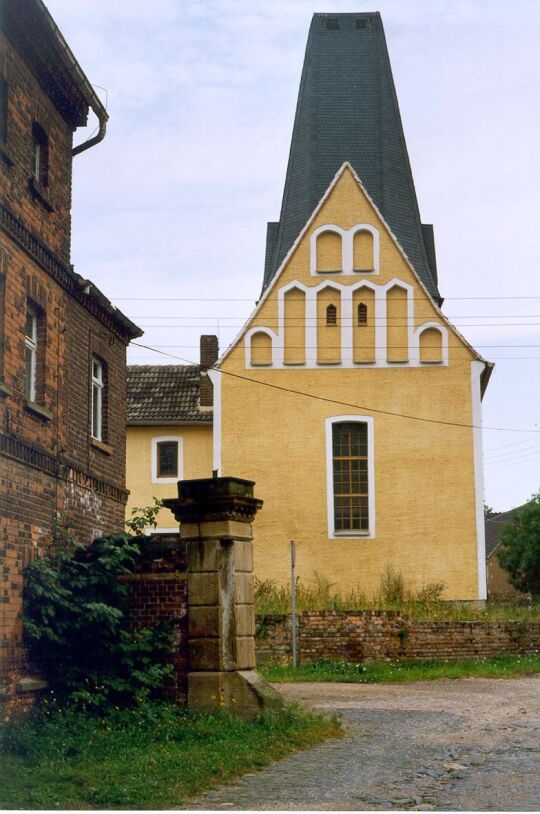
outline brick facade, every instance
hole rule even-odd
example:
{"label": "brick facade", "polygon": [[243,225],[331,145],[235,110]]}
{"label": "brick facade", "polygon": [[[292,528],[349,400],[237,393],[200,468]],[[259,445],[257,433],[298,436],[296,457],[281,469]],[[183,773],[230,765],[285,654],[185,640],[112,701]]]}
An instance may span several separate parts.
{"label": "brick facade", "polygon": [[[3,93],[0,135],[0,562],[2,577],[0,604],[0,685],[10,691],[25,670],[21,639],[22,573],[25,565],[50,541],[51,521],[63,513],[81,542],[89,542],[97,535],[122,530],[127,493],[125,487],[125,359],[127,343],[141,332],[111,305],[93,285],[76,274],[70,264],[72,146],[74,129],[84,122],[89,105],[83,91],[74,84],[53,27],[40,0],[7,1],[0,44],[0,71]],[[91,360],[94,355],[101,360],[105,376],[103,409],[104,433],[101,441],[91,437]],[[36,316],[35,393],[33,400],[25,384],[28,363],[25,325],[29,306]],[[36,132],[40,139],[41,172],[35,169]],[[24,33],[25,25],[38,34],[32,46]]]}
{"label": "brick facade", "polygon": [[[413,621],[398,613],[371,611],[344,612],[317,611],[301,613],[298,617],[298,653],[301,661],[315,661],[321,659],[336,659],[359,663],[368,658],[376,660],[426,659],[453,659],[490,657],[508,653],[527,653],[540,651],[540,622],[466,621]],[[257,616],[257,664],[273,661],[287,662],[291,656],[291,619],[289,615]]]}

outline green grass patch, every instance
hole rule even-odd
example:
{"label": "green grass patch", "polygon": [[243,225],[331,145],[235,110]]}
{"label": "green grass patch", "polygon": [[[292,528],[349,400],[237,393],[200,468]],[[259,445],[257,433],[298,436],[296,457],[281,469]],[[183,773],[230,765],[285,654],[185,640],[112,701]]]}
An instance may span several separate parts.
{"label": "green grass patch", "polygon": [[363,664],[341,661],[320,661],[302,664],[296,669],[286,665],[268,665],[259,670],[267,680],[273,682],[332,682],[355,683],[406,683],[424,680],[476,677],[507,678],[522,675],[528,675],[540,672],[540,654],[537,653],[519,656],[509,655],[483,659],[464,659],[453,661],[432,660],[391,662],[376,662]]}
{"label": "green grass patch", "polygon": [[105,808],[152,809],[175,808],[187,797],[230,780],[247,771],[257,769],[298,749],[307,748],[342,733],[338,719],[309,713],[289,704],[282,713],[263,713],[257,721],[248,722],[223,713],[213,716],[192,713],[169,704],[158,703],[127,711],[112,711],[103,718],[89,717],[73,711],[37,712],[25,720],[6,722],[0,727],[0,808],[49,809],[101,809]]}

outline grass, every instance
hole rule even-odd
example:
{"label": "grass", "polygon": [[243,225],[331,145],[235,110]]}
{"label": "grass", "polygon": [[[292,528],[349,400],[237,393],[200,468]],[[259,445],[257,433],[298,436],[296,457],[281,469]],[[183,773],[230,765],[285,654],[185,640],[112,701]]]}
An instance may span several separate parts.
{"label": "grass", "polygon": [[[327,579],[315,573],[312,581],[308,583],[298,581],[296,587],[297,612],[322,610],[333,611],[387,611],[398,612],[412,620],[463,621],[540,621],[540,602],[531,603],[528,599],[509,601],[494,599],[488,600],[483,606],[478,604],[447,601],[443,599],[445,587],[444,583],[431,582],[416,590],[408,588],[401,574],[388,565],[380,576],[379,589],[374,596],[369,596],[358,588],[343,592]],[[280,585],[272,580],[255,580],[255,608],[258,615],[278,615],[291,613],[291,596],[290,585]]]}
{"label": "grass", "polygon": [[47,809],[160,809],[177,807],[185,798],[229,780],[247,771],[257,769],[297,749],[311,747],[329,737],[338,737],[342,731],[336,719],[302,711],[291,705],[279,714],[264,713],[258,720],[249,722],[224,714],[212,716],[191,713],[172,705],[155,703],[128,711],[113,711],[103,718],[90,717],[71,711],[37,712],[25,720],[6,722],[0,727],[0,808]]}
{"label": "grass", "polygon": [[439,660],[391,662],[377,662],[362,664],[340,661],[320,661],[302,664],[295,670],[291,666],[274,664],[261,667],[260,671],[270,682],[331,682],[354,683],[406,683],[423,680],[474,677],[505,678],[522,675],[529,675],[540,672],[540,653],[517,656],[511,655],[482,659],[465,659],[448,662]]}

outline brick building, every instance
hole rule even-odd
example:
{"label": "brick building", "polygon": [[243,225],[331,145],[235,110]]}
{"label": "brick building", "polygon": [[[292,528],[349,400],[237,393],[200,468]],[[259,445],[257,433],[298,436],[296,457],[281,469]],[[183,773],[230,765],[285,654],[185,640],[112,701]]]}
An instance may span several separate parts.
{"label": "brick building", "polygon": [[[90,281],[80,277],[70,264],[71,197],[72,157],[104,138],[107,114],[41,0],[3,0],[0,48],[0,224],[0,564],[3,583],[0,604],[0,686],[9,694],[25,671],[21,641],[22,569],[50,539],[51,522],[59,513],[66,514],[81,542],[122,528],[127,494],[125,487],[125,359],[127,343],[142,332],[116,309]],[[97,135],[73,149],[73,133],[85,124],[91,108],[100,122]]]}

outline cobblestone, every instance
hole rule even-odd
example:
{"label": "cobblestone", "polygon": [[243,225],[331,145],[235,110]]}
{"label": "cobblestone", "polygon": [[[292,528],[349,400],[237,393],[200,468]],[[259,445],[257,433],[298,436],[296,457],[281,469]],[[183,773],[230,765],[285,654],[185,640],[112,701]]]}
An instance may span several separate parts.
{"label": "cobblestone", "polygon": [[537,811],[540,798],[540,676],[507,680],[475,679],[396,685],[302,684],[279,686],[286,698],[341,715],[346,729],[345,737],[296,754],[261,771],[238,779],[235,783],[186,802],[188,809],[347,810],[404,810]]}

